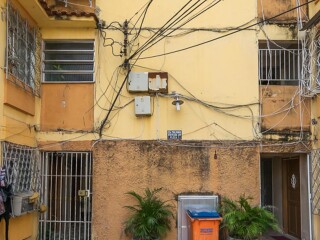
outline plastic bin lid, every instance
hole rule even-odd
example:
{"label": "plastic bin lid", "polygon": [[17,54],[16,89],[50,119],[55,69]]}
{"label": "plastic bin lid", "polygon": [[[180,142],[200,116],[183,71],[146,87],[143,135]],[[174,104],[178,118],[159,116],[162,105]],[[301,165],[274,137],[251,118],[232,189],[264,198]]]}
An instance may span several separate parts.
{"label": "plastic bin lid", "polygon": [[188,210],[187,211],[188,215],[193,218],[220,218],[220,216],[218,212],[214,210],[206,209],[190,209]]}

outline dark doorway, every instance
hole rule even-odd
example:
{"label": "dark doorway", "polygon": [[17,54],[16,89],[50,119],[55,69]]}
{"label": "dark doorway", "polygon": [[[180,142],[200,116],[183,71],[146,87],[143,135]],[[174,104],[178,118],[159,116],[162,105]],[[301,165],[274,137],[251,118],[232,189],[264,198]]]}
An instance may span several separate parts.
{"label": "dark doorway", "polygon": [[270,158],[262,158],[260,167],[261,166],[260,170],[261,174],[261,205],[264,206],[269,206],[273,205],[273,196],[272,191],[273,193],[272,186],[272,159]]}

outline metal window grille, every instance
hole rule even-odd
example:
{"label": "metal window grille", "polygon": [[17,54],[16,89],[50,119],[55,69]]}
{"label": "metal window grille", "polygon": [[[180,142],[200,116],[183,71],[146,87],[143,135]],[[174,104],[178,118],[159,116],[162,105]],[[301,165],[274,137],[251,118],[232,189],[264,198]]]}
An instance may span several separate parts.
{"label": "metal window grille", "polygon": [[91,240],[91,222],[92,194],[91,190],[92,186],[92,157],[90,152],[43,152],[41,155],[41,180],[42,184],[41,201],[46,204],[48,208],[47,212],[41,215],[39,233],[40,239],[47,240],[64,240],[68,239],[87,240]]}
{"label": "metal window grille", "polygon": [[304,86],[303,90],[305,95],[312,93],[318,93],[320,90],[320,32],[317,28],[313,28],[312,30],[306,33],[305,37],[302,42],[303,43],[302,76],[302,86]]}
{"label": "metal window grille", "polygon": [[11,185],[13,193],[14,194],[32,191],[40,192],[40,183],[38,161],[39,163],[39,156],[38,151],[34,148],[22,145],[19,145],[7,142],[2,142],[2,156],[3,164],[6,170],[6,182]]}
{"label": "metal window grille", "polygon": [[48,41],[44,43],[44,67],[43,71],[44,75],[44,81],[49,82],[92,82],[94,79],[94,41]]}
{"label": "metal window grille", "polygon": [[298,85],[299,81],[301,78],[301,61],[302,51],[298,49],[284,49],[259,49],[259,77],[261,84],[290,85]]}
{"label": "metal window grille", "polygon": [[34,93],[34,94],[39,95],[40,85],[40,76],[41,72],[40,70],[41,58],[40,54],[41,44],[40,38],[41,40],[40,32],[34,27],[29,24],[27,20],[23,19],[18,10],[14,9],[11,5],[9,0],[7,2],[7,40],[6,63],[6,76],[8,80],[18,80],[24,83],[25,85],[30,87]]}
{"label": "metal window grille", "polygon": [[319,149],[317,150],[313,150],[311,156],[311,167],[312,165],[311,174],[311,178],[312,182],[311,186],[312,192],[312,210],[313,214],[320,214],[320,151]]}

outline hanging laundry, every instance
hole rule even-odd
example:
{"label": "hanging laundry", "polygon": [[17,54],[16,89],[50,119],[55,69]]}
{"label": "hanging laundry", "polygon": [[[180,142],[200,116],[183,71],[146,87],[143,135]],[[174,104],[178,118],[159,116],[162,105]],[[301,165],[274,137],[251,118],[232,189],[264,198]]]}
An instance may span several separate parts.
{"label": "hanging laundry", "polygon": [[6,169],[4,165],[0,170],[0,187],[5,187],[6,185],[6,181],[5,183],[6,179]]}

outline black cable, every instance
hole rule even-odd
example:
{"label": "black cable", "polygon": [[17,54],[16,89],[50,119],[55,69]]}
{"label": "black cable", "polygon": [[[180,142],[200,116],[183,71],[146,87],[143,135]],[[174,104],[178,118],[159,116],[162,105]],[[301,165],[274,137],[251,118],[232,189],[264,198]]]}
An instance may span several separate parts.
{"label": "black cable", "polygon": [[[159,37],[163,36],[164,34],[164,33],[187,17],[198,8],[208,0],[204,0],[203,2],[196,6],[197,3],[201,1],[202,0],[199,0],[186,10],[171,23],[163,30],[157,34],[156,34],[138,49],[136,51],[133,55],[135,55],[142,51],[147,47],[147,45],[153,42]],[[173,16],[175,17],[178,15],[176,14]],[[130,56],[133,57],[135,56]]]}
{"label": "black cable", "polygon": [[[260,24],[265,23],[269,21],[285,14],[292,11],[316,1],[317,0],[312,0],[310,1],[305,3],[288,10],[272,17],[258,22],[254,24],[250,25],[246,27],[224,35],[219,37],[214,38],[210,40],[184,48],[183,48],[173,51],[161,54],[154,55],[146,57],[138,58],[141,59],[148,59],[162,56],[169,55],[175,53],[180,52],[206,44],[217,40],[221,39],[239,32],[243,31]],[[134,58],[129,58],[132,59]]]}
{"label": "black cable", "polygon": [[218,2],[212,3],[211,7],[210,5],[200,12],[192,17],[182,24],[167,34],[162,36],[159,40],[155,42],[143,50],[141,51],[143,52],[147,50],[163,39],[168,36],[172,33],[176,31],[176,30],[181,28],[181,27],[185,25],[191,21],[195,18],[199,16],[210,9],[215,6],[223,0],[221,0],[216,1]]}
{"label": "black cable", "polygon": [[[139,29],[137,33],[133,39],[134,40],[129,41],[131,42],[135,41],[139,36],[141,32],[142,26],[144,22],[146,15],[151,4],[153,0],[150,0],[148,4],[145,9],[141,15],[138,19],[134,26],[135,28],[135,26],[141,17],[143,14],[143,16]],[[130,34],[132,30],[131,30],[129,34]]]}
{"label": "black cable", "polygon": [[[146,41],[147,42],[143,44],[143,46],[149,42],[152,41],[152,40],[157,34],[162,32],[162,30],[171,20],[185,8],[192,0],[189,0],[185,5],[181,7],[179,11],[173,16],[160,28],[158,30],[150,39]],[[200,0],[198,0],[199,3]]]}
{"label": "black cable", "polygon": [[103,129],[109,117],[110,113],[111,113],[114,106],[119,96],[121,91],[125,84],[129,76],[129,74],[131,70],[131,67],[128,71],[128,72],[121,85],[119,91],[118,91],[116,96],[113,102],[112,103],[110,108],[106,116],[103,120],[99,128],[99,135],[101,139]]}
{"label": "black cable", "polygon": [[[155,41],[156,41],[156,39],[162,36],[163,36],[164,33],[187,17],[194,11],[207,1],[208,0],[204,0],[202,3],[198,4],[201,0],[199,0],[191,6],[186,10],[179,16],[178,15],[180,12],[180,10],[175,14],[174,15],[166,24],[162,26],[163,30],[157,32],[146,42],[138,49],[136,51],[133,55],[135,55],[142,51],[143,49],[147,47],[147,45]],[[175,16],[176,18],[170,24],[169,23]],[[163,26],[167,25],[168,23],[169,25],[165,27]],[[185,5],[181,10],[186,6],[188,5]],[[135,56],[130,56],[133,57]]]}

